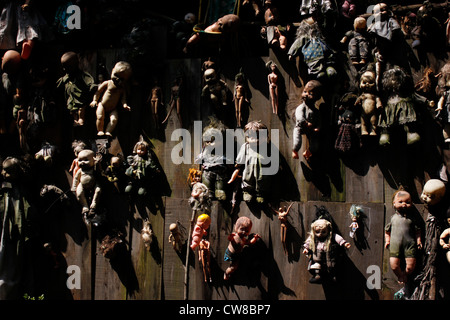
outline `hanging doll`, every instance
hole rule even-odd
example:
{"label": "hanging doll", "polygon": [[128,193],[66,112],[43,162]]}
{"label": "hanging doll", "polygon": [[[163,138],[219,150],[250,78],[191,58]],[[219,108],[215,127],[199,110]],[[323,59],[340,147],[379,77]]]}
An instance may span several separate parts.
{"label": "hanging doll", "polygon": [[287,46],[287,38],[285,34],[287,28],[282,26],[278,24],[280,19],[280,14],[278,8],[274,5],[272,0],[265,0],[264,3],[265,9],[264,16],[265,26],[262,27],[260,32],[262,37],[266,39],[269,46],[274,48],[278,48],[285,52]]}
{"label": "hanging doll", "polygon": [[365,71],[361,76],[360,81],[360,85],[361,95],[356,99],[355,106],[361,107],[361,135],[364,136],[369,135],[373,136],[377,135],[376,128],[377,130],[378,116],[379,111],[383,106],[381,100],[376,91],[376,76],[375,72],[371,71]]}
{"label": "hanging doll", "polygon": [[118,155],[116,156],[112,156],[106,169],[104,173],[108,181],[113,184],[117,191],[121,192],[122,189],[123,191],[123,184],[126,179],[124,164],[122,158]]}
{"label": "hanging doll", "polygon": [[409,146],[420,141],[421,138],[418,132],[419,118],[416,109],[421,102],[414,93],[414,85],[411,76],[407,74],[404,70],[399,67],[395,67],[386,71],[383,75],[383,91],[387,96],[387,100],[380,116],[378,126],[382,131],[379,141],[380,145],[385,145],[390,144],[390,135],[392,130],[401,126],[406,134],[406,141]]}
{"label": "hanging doll", "polygon": [[151,225],[151,224],[147,218],[144,222],[143,227],[141,231],[141,236],[143,243],[144,241],[144,246],[148,249],[150,249],[153,239],[154,235]]}
{"label": "hanging doll", "polygon": [[159,128],[160,123],[159,120],[159,111],[160,109],[163,105],[163,91],[159,84],[157,80],[155,80],[148,99],[148,102],[150,102],[152,115],[156,128]]}
{"label": "hanging doll", "polygon": [[436,116],[442,126],[443,137],[445,142],[448,143],[450,142],[450,63],[446,63],[440,70],[440,77],[438,81],[438,88],[440,96],[437,106],[436,111]]}
{"label": "hanging doll", "polygon": [[356,205],[352,205],[350,209],[349,213],[351,220],[351,224],[349,225],[350,231],[349,235],[350,235],[351,238],[355,238],[357,230],[359,229],[359,225],[358,222],[360,218],[362,212],[362,208],[361,207]]}
{"label": "hanging doll", "polygon": [[334,64],[333,52],[326,43],[318,24],[312,17],[310,17],[301,21],[297,29],[295,42],[293,42],[288,51],[289,60],[293,60],[296,56],[301,56],[304,65],[306,66],[309,79],[314,79],[322,81],[334,79],[337,73]]}
{"label": "hanging doll", "polygon": [[224,280],[229,280],[230,276],[238,269],[239,263],[245,247],[255,244],[260,238],[259,234],[254,234],[250,240],[249,237],[252,227],[252,222],[250,218],[246,217],[239,217],[236,222],[233,233],[228,236],[229,244],[225,252],[224,257],[224,261],[229,261],[230,265],[225,271]]}
{"label": "hanging doll", "polygon": [[229,104],[228,97],[229,93],[229,89],[225,81],[220,78],[218,72],[214,68],[210,68],[205,70],[203,76],[205,83],[205,85],[202,90],[202,97],[205,101],[209,102],[216,112],[218,112]]}
{"label": "hanging doll", "polygon": [[191,190],[191,195],[189,199],[189,202],[194,211],[200,210],[205,213],[209,213],[211,209],[212,204],[209,191],[207,187],[202,181],[202,171],[191,168],[189,171],[189,175],[188,180],[190,184]]}
{"label": "hanging doll", "polygon": [[94,151],[88,149],[84,149],[78,153],[77,161],[80,168],[74,176],[74,185],[71,189],[75,189],[76,198],[82,207],[82,213],[85,218],[89,218],[95,215],[102,189],[97,176],[96,165],[97,160]]}
{"label": "hanging doll", "polygon": [[[95,107],[97,119],[96,124],[98,133],[99,137],[105,134],[111,136],[118,122],[118,105],[120,104],[125,110],[130,111],[131,109],[127,103],[126,90],[127,92],[127,82],[130,78],[132,73],[131,66],[128,62],[120,61],[115,64],[111,74],[111,79],[103,82],[98,88],[90,105],[91,107]],[[109,115],[109,122],[107,125],[105,131],[105,117]]]}
{"label": "hanging doll", "polygon": [[58,80],[56,85],[58,89],[64,90],[64,98],[66,102],[66,106],[72,116],[74,121],[74,125],[83,125],[85,118],[85,108],[89,104],[96,89],[93,77],[88,73],[80,69],[78,55],[74,52],[65,52],[61,58],[61,64],[65,75]]}
{"label": "hanging doll", "polygon": [[338,234],[333,231],[331,222],[320,217],[311,224],[311,230],[308,237],[305,242],[304,245],[303,253],[308,256],[310,260],[308,268],[310,273],[314,276],[308,281],[311,283],[322,283],[325,275],[330,275],[332,280],[335,280],[335,267],[336,261],[335,257],[336,251],[335,244],[348,248],[352,245]]}
{"label": "hanging doll", "polygon": [[72,142],[72,148],[75,156],[69,169],[69,173],[73,174],[72,175],[72,191],[76,191],[75,178],[77,172],[80,168],[78,162],[78,156],[81,151],[87,148],[86,144],[82,141],[76,140]]}
{"label": "hanging doll", "polygon": [[220,121],[212,120],[210,124],[206,127],[204,129],[202,136],[203,148],[201,153],[195,158],[195,163],[200,165],[202,174],[202,183],[208,188],[211,200],[214,198],[222,201],[227,199],[227,193],[226,182],[229,178],[229,164],[231,160],[227,159],[224,153],[225,144],[224,141],[225,134],[224,133],[226,128]]}
{"label": "hanging doll", "polygon": [[234,93],[235,111],[236,122],[238,128],[241,128],[243,119],[242,114],[245,106],[249,105],[250,101],[251,93],[248,87],[244,73],[243,74],[242,69],[235,77]]}
{"label": "hanging doll", "polygon": [[272,107],[272,110],[273,114],[278,114],[278,101],[279,103],[278,87],[277,83],[278,79],[278,68],[276,64],[271,60],[266,63],[267,70],[268,68],[269,73],[267,77],[269,86],[270,99]]}
{"label": "hanging doll", "polygon": [[286,241],[287,226],[288,216],[290,210],[293,204],[292,202],[288,207],[284,206],[283,208],[280,207],[277,212],[274,210],[277,215],[280,222],[280,229],[281,227],[280,234],[281,240],[283,247],[283,248],[285,255],[287,254]]}
{"label": "hanging doll", "polygon": [[259,121],[251,121],[245,126],[244,130],[246,142],[242,145],[236,158],[235,170],[232,175],[228,183],[229,184],[233,183],[238,176],[242,177],[241,187],[243,194],[243,200],[249,202],[256,200],[257,203],[264,203],[266,198],[269,194],[270,184],[272,180],[270,175],[265,175],[262,173],[266,155],[261,154],[262,145],[270,143],[266,126]]}
{"label": "hanging doll", "polygon": [[202,214],[198,216],[195,227],[194,228],[192,234],[190,247],[193,251],[199,245],[202,239],[206,234],[207,236],[207,231],[209,228],[211,221],[211,219],[209,215],[205,214]]}
{"label": "hanging doll", "polygon": [[139,196],[143,196],[147,194],[150,188],[155,186],[155,182],[154,180],[159,172],[159,170],[150,153],[150,147],[148,143],[144,141],[142,135],[140,139],[135,145],[133,150],[133,154],[127,157],[127,162],[128,166],[125,173],[129,178],[130,180],[124,192],[130,194],[136,191]]}
{"label": "hanging doll", "polygon": [[182,235],[180,231],[178,226],[178,222],[176,223],[174,223],[170,224],[169,229],[170,234],[169,235],[168,239],[172,246],[175,251],[180,252],[183,244],[182,237]]}
{"label": "hanging doll", "polygon": [[362,67],[369,62],[369,53],[370,55],[369,46],[369,40],[368,40],[366,19],[363,17],[356,17],[353,24],[354,30],[349,31],[345,33],[345,36],[341,39],[341,43],[346,43],[350,39],[348,46],[348,51],[350,59],[353,65],[357,67]]}
{"label": "hanging doll", "polygon": [[168,113],[166,117],[163,121],[163,124],[169,119],[170,115],[174,108],[176,108],[176,111],[177,115],[180,125],[180,127],[183,127],[183,123],[181,115],[182,107],[181,102],[181,93],[183,81],[183,77],[180,75],[175,79],[171,88],[171,97],[169,103],[170,108]]}
{"label": "hanging doll", "polygon": [[[397,277],[399,282],[405,284],[411,279],[410,277],[416,266],[416,259],[418,251],[422,247],[421,238],[421,232],[418,225],[412,216],[412,201],[409,193],[400,189],[393,194],[393,207],[395,211],[391,218],[390,222],[385,226],[385,248],[389,249],[389,261],[391,269]],[[403,262],[405,266],[403,268]]]}
{"label": "hanging doll", "polygon": [[361,140],[356,128],[354,112],[347,108],[340,117],[338,134],[335,143],[335,149],[342,154],[347,154],[356,152],[361,146]]}
{"label": "hanging doll", "polygon": [[295,113],[296,124],[293,130],[293,141],[292,158],[297,159],[299,158],[298,152],[302,145],[302,135],[306,135],[307,144],[303,153],[304,158],[308,161],[318,148],[318,136],[321,125],[319,110],[316,106],[316,102],[322,97],[322,86],[320,82],[316,80],[309,80],[306,84],[302,93],[302,98],[303,102],[296,108]]}
{"label": "hanging doll", "polygon": [[200,263],[201,261],[204,278],[204,282],[212,282],[211,274],[210,257],[210,242],[204,239],[200,241],[198,254],[199,256]]}
{"label": "hanging doll", "polygon": [[35,1],[27,0],[20,1],[14,0],[4,1],[2,11],[0,17],[0,49],[4,50],[15,49],[21,45],[21,55],[22,59],[26,60],[30,57],[37,40],[51,40],[50,28],[40,12],[38,11],[33,3]]}
{"label": "hanging doll", "polygon": [[[450,263],[450,227],[448,227],[442,232],[439,239],[439,243],[442,248],[442,249],[446,250],[446,257],[448,262]],[[446,214],[447,221],[447,225],[450,226],[450,208],[449,208]]]}

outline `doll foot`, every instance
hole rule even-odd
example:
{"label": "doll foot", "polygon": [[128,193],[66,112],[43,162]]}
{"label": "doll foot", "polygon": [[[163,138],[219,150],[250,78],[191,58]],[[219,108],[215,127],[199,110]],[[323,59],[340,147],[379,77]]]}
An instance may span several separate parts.
{"label": "doll foot", "polygon": [[311,150],[307,150],[303,152],[303,156],[308,163],[311,160],[312,154],[310,151]]}
{"label": "doll foot", "polygon": [[390,144],[390,138],[389,134],[385,133],[382,133],[380,137],[379,144],[382,146]]}
{"label": "doll foot", "polygon": [[106,134],[102,131],[98,131],[97,135],[100,136],[102,136]]}
{"label": "doll foot", "polygon": [[310,283],[314,284],[318,284],[322,282],[322,280],[320,276],[321,275],[316,275],[310,279],[309,282]]}
{"label": "doll foot", "polygon": [[21,56],[22,59],[26,60],[30,57],[32,49],[32,45],[28,42],[25,41],[22,45],[22,49]]}
{"label": "doll foot", "polygon": [[256,198],[256,202],[259,203],[264,203],[265,202],[264,197],[260,196],[257,196]]}
{"label": "doll foot", "polygon": [[414,144],[420,141],[420,137],[418,133],[414,133],[408,132],[407,135],[407,144],[410,145]]}
{"label": "doll foot", "polygon": [[243,200],[246,202],[250,202],[252,199],[253,198],[252,195],[247,192],[244,192],[243,195]]}
{"label": "doll foot", "polygon": [[139,188],[138,191],[138,195],[143,196],[147,194],[147,192],[145,188]]}

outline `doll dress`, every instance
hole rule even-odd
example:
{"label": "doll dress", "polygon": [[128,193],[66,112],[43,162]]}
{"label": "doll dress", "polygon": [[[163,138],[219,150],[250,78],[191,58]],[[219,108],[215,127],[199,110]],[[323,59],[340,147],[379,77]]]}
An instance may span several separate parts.
{"label": "doll dress", "polygon": [[415,101],[412,96],[406,97],[397,97],[399,96],[389,99],[381,114],[379,122],[379,126],[383,128],[387,128],[391,127],[395,125],[402,125],[415,122],[417,121],[417,114],[415,108]]}

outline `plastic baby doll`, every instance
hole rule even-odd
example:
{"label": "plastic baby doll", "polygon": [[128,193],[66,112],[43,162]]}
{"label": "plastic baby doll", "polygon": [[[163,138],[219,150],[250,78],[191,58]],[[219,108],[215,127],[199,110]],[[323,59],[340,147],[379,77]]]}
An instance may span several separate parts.
{"label": "plastic baby doll", "polygon": [[345,35],[341,42],[341,43],[345,43],[350,38],[348,46],[348,50],[351,61],[353,65],[357,66],[361,66],[365,65],[368,61],[370,51],[369,50],[369,43],[366,30],[366,19],[363,17],[358,17],[354,19],[354,30],[348,31]]}
{"label": "plastic baby doll", "polygon": [[234,95],[235,109],[236,120],[238,128],[241,128],[243,119],[242,118],[242,114],[243,108],[245,104],[250,104],[249,98],[250,94],[246,81],[245,76],[241,71],[235,77]]}
{"label": "plastic baby doll", "polygon": [[[449,243],[450,237],[450,228],[447,228],[441,233],[439,243],[444,250],[446,250],[446,257],[448,262],[450,263],[450,241]],[[447,211],[447,223],[450,227],[450,207]]]}
{"label": "plastic baby doll", "polygon": [[206,213],[210,213],[212,203],[211,202],[209,191],[206,185],[202,183],[202,171],[190,168],[189,171],[189,178],[191,186],[191,197],[189,198],[189,202],[193,210],[201,210]]}
{"label": "plastic baby doll", "polygon": [[207,229],[208,231],[211,221],[211,219],[209,215],[205,214],[202,214],[198,216],[197,221],[192,234],[190,247],[193,251],[199,245],[203,237],[207,234]]}
{"label": "plastic baby doll", "polygon": [[69,173],[71,173],[73,178],[72,183],[72,191],[76,191],[75,178],[76,174],[79,170],[80,168],[78,162],[78,156],[81,151],[87,148],[86,144],[82,141],[75,140],[72,144],[73,151],[75,156],[75,158],[72,162],[71,166],[69,169]]}
{"label": "plastic baby doll", "polygon": [[278,114],[278,84],[277,86],[278,76],[277,72],[278,68],[277,65],[272,61],[270,61],[266,63],[266,67],[269,69],[269,73],[267,78],[268,80],[270,97],[272,108],[273,114]]}
{"label": "plastic baby doll", "polygon": [[[390,266],[395,275],[397,276],[399,283],[405,283],[409,280],[408,278],[414,271],[416,264],[416,260],[417,250],[422,248],[420,228],[419,228],[410,215],[412,207],[411,195],[407,192],[403,190],[397,190],[393,196],[393,205],[395,212],[390,221],[385,228],[385,248],[389,249],[390,259]],[[402,264],[400,260],[400,256],[404,257],[406,265],[404,269],[401,268]]]}
{"label": "plastic baby doll", "polygon": [[144,246],[148,249],[149,249],[152,243],[153,239],[153,231],[151,225],[151,224],[147,218],[144,222],[143,227],[141,231],[141,237],[144,243]]}
{"label": "plastic baby doll", "polygon": [[228,280],[232,274],[236,271],[239,265],[240,258],[245,247],[256,243],[260,237],[257,233],[250,241],[248,238],[252,228],[252,222],[250,218],[246,217],[241,217],[237,219],[235,224],[234,233],[232,233],[228,236],[229,244],[225,252],[224,257],[224,261],[230,261],[230,266],[226,270],[224,276],[224,280]]}
{"label": "plastic baby doll", "polygon": [[96,88],[93,77],[88,73],[80,69],[78,55],[74,52],[65,52],[61,58],[61,64],[64,71],[66,74],[57,81],[57,88],[64,89],[64,95],[66,102],[67,108],[72,115],[74,120],[74,125],[83,125],[85,118],[85,108],[91,100]]}
{"label": "plastic baby doll", "polygon": [[361,136],[368,135],[374,136],[377,135],[376,131],[378,120],[378,110],[383,107],[380,97],[376,93],[376,77],[375,72],[371,71],[366,71],[361,75],[360,82],[360,88],[362,93],[357,99],[354,106],[358,106],[362,108],[361,117]]}
{"label": "plastic baby doll", "polygon": [[295,110],[296,125],[293,131],[293,141],[292,158],[297,159],[299,158],[298,151],[300,150],[302,143],[302,134],[306,135],[308,144],[303,154],[304,158],[308,161],[317,148],[317,139],[321,124],[319,110],[315,105],[317,101],[321,98],[321,94],[322,86],[320,82],[316,80],[312,80],[307,82],[302,93],[302,98],[303,102]]}
{"label": "plastic baby doll", "polygon": [[168,239],[170,243],[171,243],[174,250],[178,252],[181,252],[182,244],[182,237],[178,227],[178,223],[172,223],[171,225],[170,223],[169,229],[170,233]]}
{"label": "plastic baby doll", "polygon": [[228,104],[228,94],[229,90],[227,85],[225,81],[220,78],[216,70],[211,68],[205,70],[203,77],[206,84],[203,88],[202,93],[202,97],[205,98],[212,103],[212,105],[216,110],[219,110]]}
{"label": "plastic baby doll", "polygon": [[133,155],[127,157],[128,168],[126,169],[125,173],[131,180],[125,189],[125,193],[130,193],[137,188],[137,193],[139,196],[143,196],[147,194],[148,190],[147,190],[151,185],[152,180],[158,172],[159,170],[153,160],[149,152],[150,145],[141,137],[140,141],[135,144],[133,151]]}
{"label": "plastic baby doll", "polygon": [[429,179],[425,184],[422,191],[420,198],[423,203],[428,207],[437,205],[440,201],[444,198],[446,190],[445,184],[441,180],[435,179]]}
{"label": "plastic baby doll", "polygon": [[[129,111],[132,109],[127,105],[126,94],[126,82],[130,79],[132,71],[129,63],[123,61],[119,61],[115,65],[112,71],[111,80],[104,81],[99,87],[90,105],[97,108],[96,113],[97,119],[96,124],[99,137],[105,134],[111,136],[117,124],[118,118],[118,104],[120,103],[125,110]],[[105,116],[109,114],[109,122],[107,125],[105,131]]]}
{"label": "plastic baby doll", "polygon": [[440,70],[441,76],[438,82],[440,93],[440,98],[436,110],[439,119],[443,127],[443,136],[446,143],[450,143],[450,63],[446,63]]}
{"label": "plastic baby doll", "polygon": [[[203,33],[217,34],[219,35],[224,34],[222,35],[231,34],[237,32],[240,24],[240,20],[239,16],[233,14],[229,14],[220,18],[215,22],[203,30]],[[183,52],[188,53],[191,49],[191,48],[197,44],[201,41],[202,37],[200,32],[196,32],[191,36],[187,42]]]}
{"label": "plastic baby doll", "polygon": [[[96,162],[94,150],[84,149],[78,153],[78,164],[80,168],[75,175],[75,191],[77,199],[82,206],[82,213],[86,218],[96,213],[95,212],[101,192],[101,187],[96,178],[96,174],[95,170]],[[89,205],[88,201],[89,197],[91,200]]]}
{"label": "plastic baby doll", "polygon": [[346,248],[350,248],[351,244],[338,234],[333,232],[331,223],[328,220],[319,218],[312,223],[310,233],[304,244],[303,253],[310,257],[310,264],[308,268],[313,277],[308,281],[311,283],[321,283],[323,280],[323,275],[327,274],[331,276],[332,280],[335,280],[334,268],[336,263],[334,255],[333,244],[334,242]]}

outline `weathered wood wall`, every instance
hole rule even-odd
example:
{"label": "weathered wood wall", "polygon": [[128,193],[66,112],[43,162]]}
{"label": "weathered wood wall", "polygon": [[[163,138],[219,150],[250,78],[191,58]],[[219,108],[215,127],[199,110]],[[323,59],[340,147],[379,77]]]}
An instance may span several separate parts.
{"label": "weathered wood wall", "polygon": [[[110,190],[108,207],[114,214],[109,216],[126,235],[126,247],[113,259],[104,258],[99,251],[98,231],[93,227],[84,225],[76,203],[64,216],[64,234],[67,244],[63,251],[64,266],[49,272],[48,298],[61,297],[61,293],[77,300],[95,299],[176,300],[184,299],[187,284],[187,298],[192,300],[273,299],[299,300],[310,299],[391,299],[398,286],[388,264],[384,247],[384,225],[392,213],[390,199],[396,183],[413,181],[412,185],[416,187],[415,202],[424,215],[416,194],[430,174],[417,165],[414,174],[406,167],[416,165],[424,156],[420,149],[408,154],[401,154],[404,150],[398,151],[399,161],[405,172],[399,172],[392,168],[391,154],[372,143],[366,144],[359,154],[350,159],[341,159],[330,147],[330,140],[325,145],[317,167],[310,168],[303,160],[291,159],[292,133],[294,124],[293,113],[300,101],[301,86],[297,86],[284,67],[287,64],[270,51],[269,56],[223,60],[221,66],[222,75],[232,91],[235,74],[242,68],[249,81],[252,97],[248,120],[261,120],[271,130],[279,130],[279,146],[281,170],[269,204],[265,206],[251,206],[241,201],[238,212],[232,215],[221,203],[214,201],[211,217],[212,223],[210,228],[212,283],[204,283],[201,266],[196,251],[190,254],[188,283],[184,284],[186,253],[176,254],[168,240],[170,223],[178,222],[187,233],[192,213],[188,201],[190,191],[186,179],[191,164],[174,165],[170,154],[179,141],[171,141],[171,133],[180,126],[174,111],[163,132],[155,132],[146,100],[150,87],[137,86],[131,102],[132,112],[120,119],[122,125],[119,133],[121,141],[120,149],[126,154],[130,152],[142,129],[151,139],[154,153],[159,161],[171,190],[171,195],[141,203],[132,203],[123,195]],[[325,206],[332,216],[340,234],[352,243],[352,247],[344,253],[339,281],[333,286],[308,284],[307,258],[301,253],[301,247],[307,236],[317,206]],[[167,59],[159,61],[159,75],[167,103],[170,96],[170,85],[180,68],[184,71],[186,91],[183,109],[186,126],[192,134],[194,120],[206,120],[201,108],[200,93],[202,87],[201,70],[202,59]],[[227,265],[223,258],[233,224],[239,216],[249,216],[253,222],[252,232],[260,234],[261,239],[244,257],[240,267],[229,282],[222,279]],[[272,114],[268,93],[266,63],[270,58],[279,64],[285,104],[281,116]],[[362,205],[365,215],[362,227],[364,240],[356,243],[349,238],[349,209],[352,204]],[[272,209],[294,202],[289,217],[287,236],[288,253],[284,254],[280,238],[280,224]],[[65,286],[65,266],[77,265],[81,271],[81,287],[69,290]],[[144,246],[140,236],[143,222],[148,217],[155,236],[150,250]],[[365,283],[372,272],[368,272],[368,266],[380,267],[382,287],[371,291]],[[96,53],[105,56],[109,70],[120,55],[117,51],[104,50]],[[64,167],[68,184],[70,176]],[[91,71],[95,73],[95,67],[90,64]],[[328,137],[334,137],[331,128]]]}

